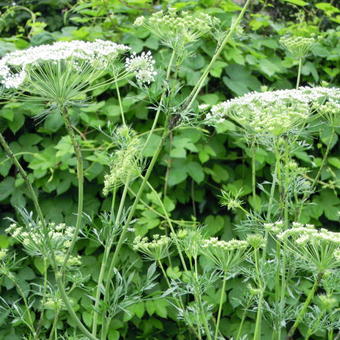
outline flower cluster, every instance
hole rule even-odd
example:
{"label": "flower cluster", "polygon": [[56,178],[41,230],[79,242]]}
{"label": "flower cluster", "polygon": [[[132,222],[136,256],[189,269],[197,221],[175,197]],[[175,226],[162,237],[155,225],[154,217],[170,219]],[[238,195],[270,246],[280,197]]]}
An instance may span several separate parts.
{"label": "flower cluster", "polygon": [[104,186],[103,193],[105,196],[112,190],[131,181],[140,175],[142,169],[141,158],[141,151],[142,145],[141,141],[130,128],[125,126],[117,130],[116,138],[120,143],[120,147],[115,153],[112,158],[110,172],[104,176]]}
{"label": "flower cluster", "polygon": [[218,240],[218,238],[214,237],[211,238],[203,241],[202,243],[202,247],[205,248],[211,248],[220,249],[226,251],[231,251],[240,249],[244,249],[248,247],[248,242],[246,241],[238,240],[234,239],[229,241]]}
{"label": "flower cluster", "polygon": [[[22,244],[30,255],[35,256],[45,256],[50,257],[52,250],[54,253],[54,257],[57,265],[62,265],[67,250],[70,246],[74,236],[75,228],[62,223],[57,224],[53,222],[49,223],[44,227],[40,221],[36,223],[29,223],[24,227],[19,226],[15,223],[12,223],[5,231]],[[76,256],[70,256],[67,263],[68,266],[80,265],[80,257]]]}
{"label": "flower cluster", "polygon": [[301,36],[283,36],[285,37],[281,37],[280,41],[283,46],[296,58],[301,58],[305,56],[309,51],[311,47],[315,42],[315,38],[309,38]]}
{"label": "flower cluster", "polygon": [[249,245],[247,241],[238,240],[234,239],[229,241],[218,240],[215,236],[211,238],[203,241],[202,244],[202,254],[211,260],[217,268],[217,269],[229,274],[234,273],[238,270],[239,266],[246,256],[246,252]]}
{"label": "flower cluster", "polygon": [[327,270],[331,270],[340,266],[339,258],[335,255],[340,251],[340,233],[332,232],[324,228],[316,229],[313,225],[307,224],[303,224],[295,222],[290,229],[285,230],[277,235],[277,238],[281,241],[290,245],[290,249],[298,256],[302,262],[303,267],[318,272],[323,272]]}
{"label": "flower cluster", "polygon": [[308,224],[302,224],[297,222],[293,222],[292,228],[288,229],[277,235],[280,240],[293,239],[296,244],[303,246],[310,242],[315,243],[323,243],[323,242],[336,245],[340,247],[340,233],[328,231],[328,230],[323,228],[319,229],[315,229],[314,225]]}
{"label": "flower cluster", "polygon": [[201,36],[211,31],[219,22],[219,20],[205,13],[200,12],[194,14],[183,11],[184,12],[178,13],[176,9],[170,8],[166,13],[162,11],[157,12],[149,17],[138,17],[134,24],[137,26],[142,26],[152,32],[162,40],[164,44],[174,49],[177,48],[182,47],[197,40]]}
{"label": "flower cluster", "polygon": [[280,220],[280,221],[275,222],[271,223],[264,223],[263,226],[265,230],[265,231],[269,232],[273,234],[278,234],[283,231],[284,226],[284,222]]}
{"label": "flower cluster", "polygon": [[334,105],[339,105],[340,97],[340,89],[336,88],[326,88],[318,87],[312,88],[306,87],[302,87],[298,89],[261,92],[255,92],[215,105],[207,115],[206,120],[208,124],[213,125],[224,121],[228,117],[241,126],[247,134],[258,136],[270,135],[271,136],[278,136],[291,131],[295,129],[309,118],[313,112],[317,111],[322,115],[321,111],[326,102]]}
{"label": "flower cluster", "polygon": [[164,235],[155,234],[150,241],[148,237],[143,237],[137,236],[134,241],[133,245],[133,249],[138,251],[144,254],[146,258],[152,260],[159,261],[165,257],[168,256],[170,247],[172,242],[171,238]]}
{"label": "flower cluster", "polygon": [[29,73],[29,68],[37,66],[46,63],[57,64],[61,61],[69,61],[74,67],[74,71],[81,71],[79,64],[86,63],[90,65],[95,69],[105,69],[117,59],[122,54],[131,49],[127,46],[118,44],[109,41],[99,40],[92,42],[79,41],[78,40],[67,42],[59,42],[49,45],[44,45],[33,47],[27,49],[12,52],[4,56],[0,61],[0,82],[6,88],[17,88],[23,84]]}
{"label": "flower cluster", "polygon": [[157,73],[154,67],[155,62],[152,56],[150,51],[146,52],[142,52],[142,54],[138,56],[136,53],[133,53],[131,57],[126,59],[125,64],[126,70],[129,72],[135,73],[138,84],[142,85],[145,84],[149,84],[154,81],[154,78]]}

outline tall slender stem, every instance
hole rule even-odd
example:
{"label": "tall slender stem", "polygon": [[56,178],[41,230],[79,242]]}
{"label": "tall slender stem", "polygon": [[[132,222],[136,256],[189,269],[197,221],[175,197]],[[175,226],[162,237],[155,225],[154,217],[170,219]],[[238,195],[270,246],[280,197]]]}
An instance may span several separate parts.
{"label": "tall slender stem", "polygon": [[118,82],[116,80],[115,83],[117,95],[118,100],[119,104],[120,112],[123,124],[125,127],[126,123],[124,113],[124,111],[121,98],[120,91],[118,86]]}
{"label": "tall slender stem", "polygon": [[320,283],[323,276],[323,274],[322,273],[318,273],[314,282],[312,289],[310,290],[308,295],[293,325],[289,331],[288,333],[288,337],[292,338],[297,328],[301,322],[307,310],[307,309],[311,302]]}
{"label": "tall slender stem", "polygon": [[45,220],[39,203],[37,194],[36,194],[28,177],[26,172],[21,165],[12,151],[10,147],[1,133],[0,134],[0,143],[4,149],[7,156],[11,159],[23,178],[27,186],[32,198],[35,209],[38,215],[39,220],[41,221],[44,226],[45,224]]}
{"label": "tall slender stem", "polygon": [[258,282],[258,285],[260,289],[260,293],[258,303],[258,308],[256,317],[256,321],[254,335],[254,340],[260,340],[261,338],[262,315],[262,309],[264,294],[264,288],[262,284],[262,279],[260,273],[259,266],[258,249],[255,249],[254,253],[255,259],[255,269]]}
{"label": "tall slender stem", "polygon": [[224,272],[222,287],[219,304],[219,306],[216,325],[215,331],[214,340],[217,340],[218,339],[219,327],[222,311],[223,302],[224,298],[224,295],[226,283],[226,275]]}
{"label": "tall slender stem", "polygon": [[[325,165],[328,155],[330,151],[333,139],[333,138],[335,135],[335,130],[333,126],[331,133],[329,142],[327,145],[327,147],[320,166],[316,175],[312,183],[311,188],[311,192],[315,187],[321,175],[321,173]],[[310,195],[310,193],[305,193],[302,199],[298,214],[297,220],[299,220],[302,212],[304,202],[307,200]]]}
{"label": "tall slender stem", "polygon": [[67,251],[64,262],[62,268],[62,272],[65,268],[68,260],[72,252],[76,242],[81,227],[82,221],[83,210],[84,192],[84,181],[83,164],[83,160],[80,145],[78,141],[72,126],[67,109],[66,107],[61,107],[60,112],[63,118],[65,125],[67,131],[70,137],[76,157],[77,161],[77,167],[78,189],[78,199],[77,216],[74,235],[71,241],[70,247]]}
{"label": "tall slender stem", "polygon": [[229,31],[224,38],[221,43],[216,52],[197,83],[191,92],[186,101],[187,105],[185,105],[186,109],[190,108],[198,95],[203,85],[203,84],[207,77],[212,67],[219,56],[223,50],[226,44],[229,40],[243,17],[247,8],[252,0],[247,0],[238,17],[237,18],[232,24]]}
{"label": "tall slender stem", "polygon": [[301,72],[302,68],[302,58],[299,58],[298,72],[297,77],[296,88],[297,90],[300,85]]}
{"label": "tall slender stem", "polygon": [[[94,312],[93,319],[92,330],[92,334],[95,336],[97,332],[98,320],[98,312],[100,301],[101,292],[103,279],[104,279],[105,271],[110,252],[114,239],[113,235],[110,235],[107,243],[105,249],[102,261],[99,275],[97,285],[95,300]],[[118,224],[120,220],[122,214],[125,201],[128,188],[129,178],[128,178],[124,186],[124,187],[118,210],[117,215],[115,219],[115,224]]]}

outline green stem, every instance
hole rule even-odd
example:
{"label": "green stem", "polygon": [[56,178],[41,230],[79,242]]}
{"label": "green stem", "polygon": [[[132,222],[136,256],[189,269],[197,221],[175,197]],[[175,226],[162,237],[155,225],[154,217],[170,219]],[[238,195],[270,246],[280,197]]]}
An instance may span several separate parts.
{"label": "green stem", "polygon": [[218,339],[219,327],[222,311],[223,302],[224,298],[224,295],[226,283],[226,274],[224,274],[222,288],[219,304],[219,306],[216,325],[215,331],[214,340],[217,340]]}
{"label": "green stem", "polygon": [[256,159],[254,143],[252,143],[251,148],[252,157],[251,158],[252,164],[251,162],[252,172],[252,193],[254,201],[254,205],[255,204],[256,194]]}
{"label": "green stem", "polygon": [[120,111],[123,124],[125,127],[126,123],[124,113],[124,111],[121,99],[120,92],[118,85],[118,83],[116,80],[115,83],[117,95],[118,100],[119,104]]}
{"label": "green stem", "polygon": [[[197,300],[199,306],[200,314],[200,319],[203,319],[203,326],[205,330],[208,340],[212,340],[212,337],[210,331],[208,322],[206,318],[206,316],[203,309],[203,305],[201,297],[201,292],[200,292],[195,288],[195,300]],[[195,287],[197,287],[198,285],[198,272],[197,257],[194,257],[194,275],[196,282]]]}
{"label": "green stem", "polygon": [[247,8],[251,1],[252,0],[247,0],[239,15],[235,21],[232,24],[229,31],[224,38],[210,62],[208,66],[207,66],[199,80],[193,89],[188,97],[187,102],[186,109],[189,109],[192,105],[199,93],[213,65],[223,50],[226,44],[229,40],[243,17]]}
{"label": "green stem", "polygon": [[[168,222],[170,229],[174,236],[174,239],[181,262],[185,271],[187,271],[187,267],[181,250],[180,245],[178,241],[177,236],[174,229],[172,222],[170,218],[159,194],[147,180],[147,184],[148,186],[155,195],[156,196],[163,211],[167,222]],[[144,177],[142,176],[141,176],[142,178]]]}
{"label": "green stem", "polygon": [[297,77],[296,88],[297,90],[300,84],[301,71],[302,67],[302,58],[299,58],[298,72]]}
{"label": "green stem", "polygon": [[[319,169],[316,176],[313,181],[311,187],[311,192],[315,188],[319,179],[321,175],[321,173],[325,165],[328,155],[330,151],[334,135],[335,135],[335,130],[336,129],[332,128],[330,139],[328,144]],[[310,193],[307,193],[303,196],[299,211],[297,220],[299,220],[301,216],[302,211],[304,202],[306,202],[306,201],[310,195]]]}
{"label": "green stem", "polygon": [[255,329],[254,334],[254,340],[259,340],[261,339],[261,335],[262,315],[262,309],[263,301],[264,289],[262,285],[262,277],[261,279],[259,268],[258,249],[255,249],[254,253],[255,259],[255,268],[258,284],[258,286],[261,290],[258,303],[258,308],[257,312]]}
{"label": "green stem", "polygon": [[31,313],[30,312],[29,306],[25,294],[16,280],[10,276],[7,276],[15,285],[24,302],[26,313],[28,316],[28,325],[25,321],[25,323],[29,328],[33,335],[34,339],[39,340],[38,335],[34,327],[34,325]]}
{"label": "green stem", "polygon": [[55,274],[57,286],[60,292],[62,298],[67,310],[72,317],[77,326],[83,334],[87,336],[90,340],[99,340],[89,332],[80,320],[76,314],[69,300],[64,288],[63,283],[62,276],[64,275],[60,272]]}
{"label": "green stem", "polygon": [[67,262],[72,252],[76,242],[81,227],[82,221],[83,210],[84,192],[84,184],[83,161],[80,145],[74,132],[66,107],[61,107],[60,112],[63,118],[65,125],[67,131],[70,137],[76,157],[77,161],[77,167],[78,189],[78,199],[77,216],[75,230],[74,235],[71,241],[71,244],[69,248],[66,253],[65,258],[61,271],[63,272],[67,266]]}
{"label": "green stem", "polygon": [[[110,252],[114,239],[114,235],[110,235],[108,241],[107,245],[106,245],[102,261],[99,275],[98,280],[96,293],[95,300],[94,313],[93,317],[92,334],[95,336],[97,332],[98,320],[99,313],[98,315],[102,287],[102,283],[104,279],[105,271]],[[115,224],[119,223],[122,214],[125,201],[128,188],[129,178],[127,178],[122,195],[119,206],[116,219],[115,220]]]}
{"label": "green stem", "polygon": [[[11,158],[24,179],[28,187],[32,197],[36,211],[39,217],[43,224],[45,231],[45,235],[48,235],[47,227],[36,195],[31,184],[30,183],[26,171],[22,167],[6,142],[1,133],[0,134],[0,142],[8,156]],[[62,282],[60,273],[55,272],[56,281],[63,300],[69,312],[78,326],[82,332],[86,335],[90,334],[91,335],[83,325],[72,308],[67,296]],[[49,238],[47,236],[47,243],[51,251],[51,255],[52,265],[55,271],[56,267],[55,255],[54,257],[53,247],[51,246]],[[97,340],[95,337],[89,338],[92,340]]]}
{"label": "green stem", "polygon": [[34,190],[26,172],[22,167],[21,165],[12,151],[9,146],[2,134],[0,132],[0,143],[4,149],[4,150],[7,155],[13,162],[16,167],[23,178],[26,184],[31,195],[32,200],[39,219],[44,226],[46,225],[43,213],[42,212],[39,202],[38,203],[38,198]]}
{"label": "green stem", "polygon": [[289,331],[288,333],[288,337],[292,338],[297,328],[301,322],[307,310],[307,309],[311,302],[320,283],[323,275],[322,273],[318,273],[313,285],[313,286],[308,295],[296,319],[293,325]]}
{"label": "green stem", "polygon": [[247,313],[247,309],[249,306],[251,299],[249,299],[249,301],[243,312],[241,320],[235,340],[239,340],[241,335],[242,335],[243,324],[244,324]]}

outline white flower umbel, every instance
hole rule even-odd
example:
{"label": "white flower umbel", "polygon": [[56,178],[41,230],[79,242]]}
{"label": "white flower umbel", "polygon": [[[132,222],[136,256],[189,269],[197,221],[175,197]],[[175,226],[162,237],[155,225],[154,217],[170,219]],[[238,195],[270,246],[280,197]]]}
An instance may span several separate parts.
{"label": "white flower umbel", "polygon": [[135,73],[138,84],[142,85],[145,84],[149,84],[154,81],[154,78],[157,73],[154,67],[155,62],[152,56],[150,51],[146,52],[142,52],[142,54],[138,56],[136,53],[133,53],[131,57],[126,59],[125,63],[126,69],[129,72]]}
{"label": "white flower umbel", "polygon": [[160,38],[163,43],[173,49],[183,48],[186,45],[195,41],[200,37],[205,34],[212,31],[215,26],[219,23],[219,20],[203,12],[194,13],[182,12],[177,12],[176,9],[170,8],[167,12],[159,11],[148,17],[138,17],[135,21],[135,25],[144,27]]}
{"label": "white flower umbel", "polygon": [[128,46],[118,44],[109,41],[99,40],[92,42],[79,41],[78,40],[67,42],[59,42],[49,45],[43,45],[13,52],[6,55],[0,60],[0,76],[2,85],[7,88],[17,88],[21,86],[28,77],[30,69],[45,63],[53,65],[58,65],[58,63],[68,61],[74,68],[75,72],[81,72],[81,64],[85,62],[92,66],[95,70],[102,70],[106,69],[116,61],[119,56],[130,50]]}
{"label": "white flower umbel", "polygon": [[209,125],[215,125],[222,122],[228,118],[234,121],[244,129],[247,134],[258,137],[265,136],[279,136],[283,134],[288,133],[304,123],[313,113],[322,111],[325,104],[329,103],[334,107],[339,106],[340,98],[340,89],[336,88],[328,88],[318,87],[312,88],[306,87],[302,87],[298,89],[261,92],[253,92],[237,98],[215,105],[207,115],[206,120]]}
{"label": "white flower umbel", "polygon": [[241,263],[245,258],[249,245],[247,241],[237,240],[234,239],[229,241],[218,240],[215,236],[211,238],[203,241],[202,244],[202,254],[208,258],[213,262],[217,269],[222,271],[225,273],[229,273],[234,272]]}
{"label": "white flower umbel", "polygon": [[340,248],[340,233],[329,231],[323,228],[317,229],[312,225],[308,224],[304,225],[300,223],[294,222],[290,228],[278,234],[277,238],[282,242],[289,244],[289,248],[301,259],[304,267],[312,271],[322,272],[340,267],[340,262],[336,255]]}

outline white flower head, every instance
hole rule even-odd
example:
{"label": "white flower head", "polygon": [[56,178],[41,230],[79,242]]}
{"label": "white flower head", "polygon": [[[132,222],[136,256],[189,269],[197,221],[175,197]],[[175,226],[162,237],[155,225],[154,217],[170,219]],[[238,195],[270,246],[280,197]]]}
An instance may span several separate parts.
{"label": "white flower head", "polygon": [[340,99],[340,89],[336,88],[328,88],[318,87],[312,88],[306,87],[302,87],[298,89],[261,92],[252,92],[243,96],[229,100],[213,106],[211,110],[206,117],[206,122],[210,125],[215,125],[229,118],[234,121],[248,134],[255,136],[279,136],[294,130],[298,126],[307,120],[313,113],[322,111],[324,103],[333,103],[333,105],[339,105]]}
{"label": "white flower head", "polygon": [[0,61],[0,83],[6,88],[16,88],[20,87],[28,76],[31,69],[40,65],[48,63],[52,65],[56,65],[61,62],[68,62],[73,65],[75,71],[81,71],[79,64],[86,62],[94,69],[105,69],[121,55],[130,50],[128,46],[117,44],[111,41],[97,40],[93,42],[88,42],[75,40],[75,41],[66,42],[62,41],[47,45],[36,46],[23,50],[14,51],[4,56]]}
{"label": "white flower head", "polygon": [[154,66],[155,62],[150,51],[146,52],[142,52],[140,56],[135,53],[133,53],[131,57],[126,59],[125,66],[127,71],[130,72],[135,73],[137,81],[140,85],[149,84],[154,81],[154,78],[157,73]]}

